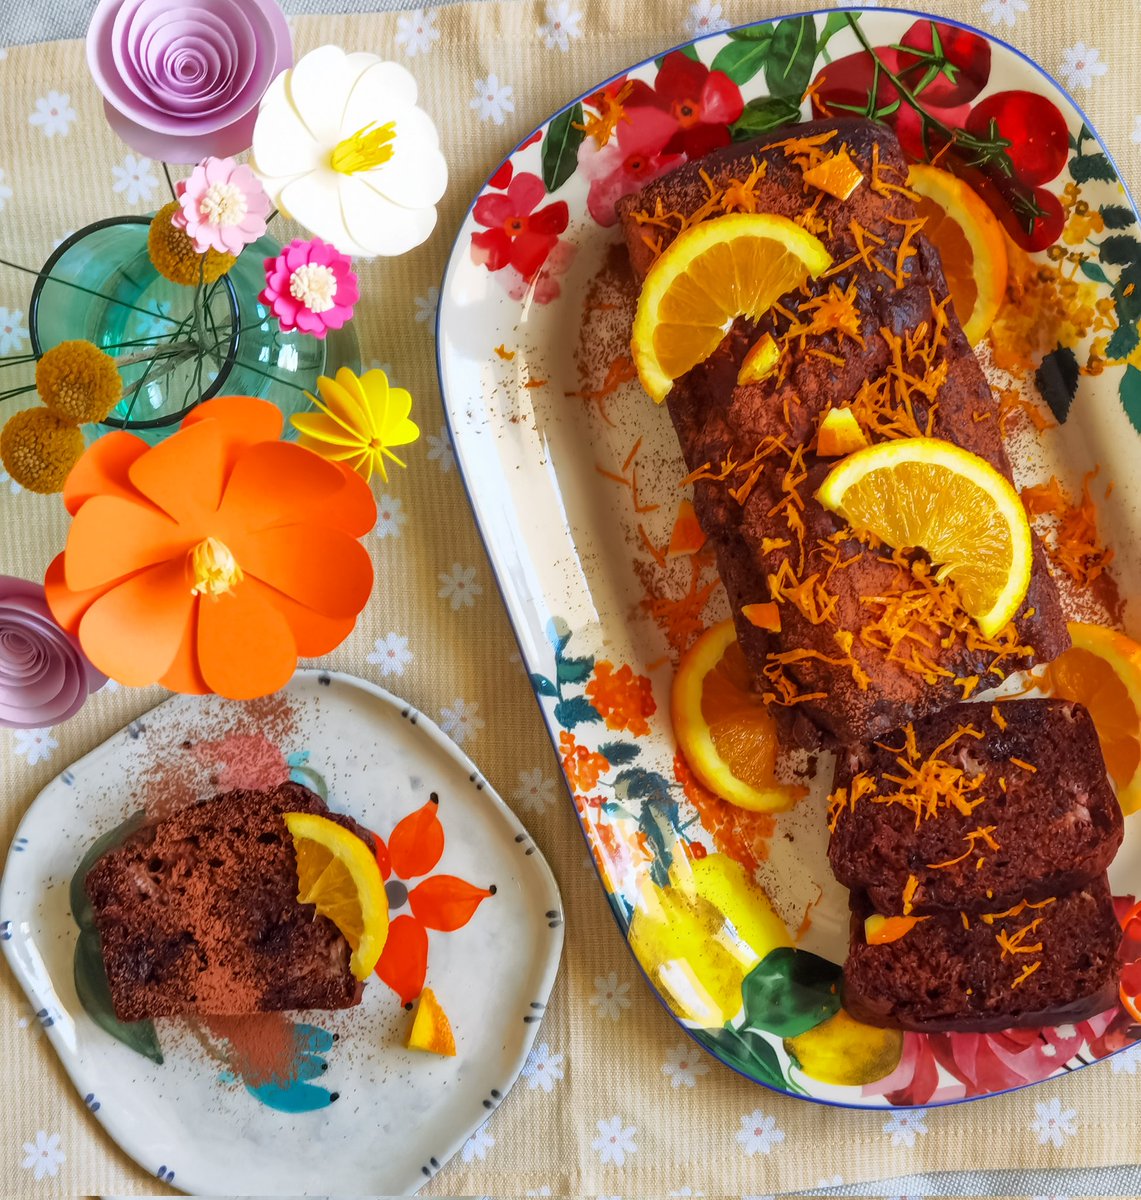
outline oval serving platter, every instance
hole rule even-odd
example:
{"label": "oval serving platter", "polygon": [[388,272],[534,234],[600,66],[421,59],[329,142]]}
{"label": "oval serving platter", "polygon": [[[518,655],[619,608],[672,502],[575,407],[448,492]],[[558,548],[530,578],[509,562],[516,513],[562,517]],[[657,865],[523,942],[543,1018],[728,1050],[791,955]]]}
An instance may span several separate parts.
{"label": "oval serving platter", "polygon": [[[1056,475],[1074,496],[1091,470],[1117,488],[1095,487],[1099,530],[1116,553],[1113,570],[1125,600],[1141,592],[1141,512],[1130,479],[1141,430],[1141,228],[1108,152],[1071,98],[1034,62],[986,33],[914,12],[857,9],[799,15],[706,36],[632,68],[558,111],[510,154],[475,198],[460,231],[443,280],[438,319],[438,363],[445,411],[472,504],[581,824],[614,914],[650,984],[685,1029],[719,1059],[764,1086],[813,1101],[861,1107],[931,1105],[995,1095],[1095,1061],[1141,1041],[1141,1027],[1125,1005],[1079,1026],[974,1035],[883,1034],[848,1020],[837,995],[848,930],[848,897],[827,868],[824,808],[832,757],[819,755],[809,797],[775,817],[735,811],[696,785],[676,752],[668,715],[670,681],[680,652],[729,610],[708,555],[669,552],[686,471],[667,412],[652,405],[638,385],[627,351],[635,294],[615,220],[614,202],[692,155],[809,116],[812,94],[828,86],[848,104],[895,125],[902,140],[923,154],[918,111],[872,97],[872,47],[921,46],[927,120],[983,131],[996,115],[1016,168],[1037,181],[991,207],[1026,250],[1014,260],[1037,289],[1003,310],[1004,339],[978,347],[981,363],[1009,409],[1008,443],[1019,487]],[[1141,818],[1132,816],[1110,879],[1124,906],[1141,873]],[[1069,133],[1048,181],[1030,155],[1029,131],[1052,119]],[[1070,617],[1108,623],[1123,612],[1077,592],[1062,598]],[[784,927],[751,919],[750,882],[762,886]],[[1028,211],[1034,226],[1016,233]]]}
{"label": "oval serving platter", "polygon": [[[173,697],[115,735],[53,780],[30,806],[16,833],[0,885],[0,946],[79,1094],[113,1139],[150,1175],[195,1194],[410,1194],[429,1180],[502,1101],[525,1064],[556,975],[563,941],[562,907],[555,879],[525,830],[468,758],[424,715],[372,683],[337,673],[302,671],[277,696],[243,705],[213,697]],[[388,890],[393,926],[421,926],[410,938],[391,936],[392,978],[412,996],[420,990],[418,960],[396,945],[427,939],[426,979],[448,1014],[456,1036],[458,1056],[445,1058],[404,1048],[410,1016],[394,988],[373,977],[356,1009],[275,1015],[270,1033],[242,1024],[174,1021],[118,1023],[76,923],[89,921],[73,879],[92,846],[151,800],[273,784],[286,776],[326,796],[332,810],[349,813],[390,844]],[[257,1049],[285,1029],[288,1060],[263,1079]],[[434,921],[429,895],[443,896],[447,911]],[[399,822],[415,813],[401,835],[399,851],[390,835]],[[415,889],[432,878],[422,905]]]}

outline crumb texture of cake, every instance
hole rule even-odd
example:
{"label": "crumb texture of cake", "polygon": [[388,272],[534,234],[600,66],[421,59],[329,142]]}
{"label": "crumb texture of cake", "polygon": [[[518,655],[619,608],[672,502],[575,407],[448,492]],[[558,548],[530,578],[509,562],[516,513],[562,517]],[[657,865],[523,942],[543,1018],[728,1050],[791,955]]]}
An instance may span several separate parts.
{"label": "crumb texture of cake", "polygon": [[1123,817],[1108,777],[1093,722],[1081,704],[1054,699],[1023,699],[998,704],[961,703],[861,747],[846,747],[838,753],[829,807],[831,868],[840,882],[856,892],[866,893],[877,912],[887,915],[1002,908],[1022,899],[1057,897],[1091,882],[1106,871],[1123,839]]}
{"label": "crumb texture of cake", "polygon": [[[972,451],[1011,479],[994,397],[954,312],[938,253],[922,233],[923,222],[906,187],[907,165],[893,132],[870,121],[842,118],[782,128],[756,141],[727,146],[667,174],[617,204],[631,265],[640,280],[683,226],[730,211],[773,213],[795,221],[822,239],[835,265],[786,297],[758,322],[737,320],[713,355],[674,383],[667,402],[693,485],[695,512],[717,556],[743,650],[762,693],[800,744],[836,746],[872,739],[997,683],[1010,672],[1053,659],[1070,644],[1056,589],[1036,538],[1031,587],[1013,622],[993,637],[983,637],[950,588],[913,559],[867,543],[815,499],[815,491],[834,461],[816,456],[816,430],[830,408],[847,406],[871,441],[931,435]],[[831,153],[846,151],[864,178],[846,201],[807,184],[804,171]],[[757,382],[738,384],[738,372],[751,347],[766,334],[781,348],[776,370]],[[752,628],[741,611],[744,605],[772,601],[780,605],[781,629],[772,633]]]}
{"label": "crumb texture of cake", "polygon": [[298,1009],[339,1009],[359,1004],[362,987],[349,970],[351,947],[333,923],[296,899],[298,884],[294,846],[281,814],[296,811],[325,815],[352,830],[371,847],[371,835],[350,818],[330,812],[315,792],[289,781],[270,791],[235,791],[199,801],[137,831],[94,863],[84,884],[92,904],[116,1016],[125,1021],[188,1013],[223,1016]]}
{"label": "crumb texture of cake", "polygon": [[843,1005],[859,1021],[925,1032],[954,1031],[986,1032],[1024,1026],[1045,1026],[1080,1022],[1113,1007],[1117,996],[1117,954],[1122,935],[1105,875],[1087,886],[1034,907],[1025,904],[968,915],[945,913],[920,920],[904,937],[882,945],[869,945],[864,934],[864,920],[873,910],[865,896],[854,896],[850,951],[844,970]]}

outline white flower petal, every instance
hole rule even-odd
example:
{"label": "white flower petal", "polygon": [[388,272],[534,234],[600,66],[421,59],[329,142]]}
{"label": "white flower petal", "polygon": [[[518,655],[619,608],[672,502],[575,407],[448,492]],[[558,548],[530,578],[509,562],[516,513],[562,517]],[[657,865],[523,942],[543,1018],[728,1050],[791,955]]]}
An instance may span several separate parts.
{"label": "white flower petal", "polygon": [[330,149],[340,140],[347,99],[361,75],[380,60],[373,54],[362,52],[348,54],[339,47],[328,45],[307,53],[287,74],[287,94],[293,106],[302,116],[314,139]]}
{"label": "white flower petal", "polygon": [[340,128],[347,133],[351,133],[373,122],[382,123],[400,117],[403,111],[415,105],[417,97],[417,82],[410,72],[396,62],[374,60],[373,63],[356,77],[340,122]]}
{"label": "white flower petal", "polygon": [[311,233],[330,242],[342,253],[358,256],[369,256],[374,253],[355,241],[346,226],[340,199],[340,182],[347,178],[327,169],[320,169],[287,182],[276,201],[284,214],[296,220]]}
{"label": "white flower petal", "polygon": [[287,179],[312,170],[324,152],[289,99],[286,84],[287,72],[283,72],[273,82],[263,98],[253,134],[252,156],[254,168],[264,180],[277,177],[282,187]]}
{"label": "white flower petal", "polygon": [[447,165],[435,142],[435,126],[421,110],[413,108],[408,110],[398,118],[392,159],[373,171],[361,173],[356,177],[392,202],[407,208],[419,208],[435,204],[444,193],[448,176]]}
{"label": "white flower petal", "polygon": [[356,243],[365,247],[366,256],[392,256],[401,254],[422,243],[429,236],[436,224],[436,212],[433,207],[409,208],[394,204],[356,177],[345,175],[340,191],[342,214],[348,234]]}

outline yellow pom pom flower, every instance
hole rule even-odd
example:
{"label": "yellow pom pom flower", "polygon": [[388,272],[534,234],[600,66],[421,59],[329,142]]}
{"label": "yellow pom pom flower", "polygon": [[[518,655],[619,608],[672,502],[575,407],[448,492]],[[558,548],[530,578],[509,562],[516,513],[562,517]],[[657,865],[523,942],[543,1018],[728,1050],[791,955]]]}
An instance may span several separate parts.
{"label": "yellow pom pom flower", "polygon": [[191,239],[186,232],[172,224],[172,217],[182,208],[178,202],[171,202],[159,210],[151,222],[148,238],[148,254],[157,271],[172,282],[188,286],[196,286],[200,280],[210,284],[229,271],[237,260],[235,256],[208,249],[204,256],[197,252]]}
{"label": "yellow pom pom flower", "polygon": [[36,386],[44,405],[62,419],[76,425],[104,421],[121,397],[122,386],[115,360],[88,341],[77,340],[63,342],[46,352],[36,365]]}
{"label": "yellow pom pom flower", "polygon": [[333,461],[345,463],[368,481],[377,470],[384,481],[388,481],[385,458],[403,468],[407,465],[391,451],[391,447],[413,443],[419,438],[420,429],[410,418],[412,398],[407,390],[390,387],[384,371],[373,369],[359,377],[348,368],[341,368],[334,379],[322,376],[317,380],[320,397],[308,396],[319,411],[291,416],[291,423],[302,435],[301,444]]}
{"label": "yellow pom pom flower", "polygon": [[39,406],[13,414],[0,432],[0,459],[11,478],[26,489],[43,495],[62,491],[69,472],[83,453],[85,444],[83,434],[75,425],[43,407]]}

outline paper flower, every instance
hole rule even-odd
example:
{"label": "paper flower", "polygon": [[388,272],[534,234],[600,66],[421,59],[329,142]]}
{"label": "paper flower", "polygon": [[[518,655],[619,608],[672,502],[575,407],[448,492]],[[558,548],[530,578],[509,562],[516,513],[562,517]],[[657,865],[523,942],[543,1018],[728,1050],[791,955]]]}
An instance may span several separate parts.
{"label": "paper flower", "polygon": [[86,45],[88,66],[104,98],[107,122],[131,148],[153,159],[193,164],[208,155],[232,155],[250,147],[258,104],[270,82],[292,62],[291,36],[283,14],[274,0],[101,0],[89,24]]}
{"label": "paper flower", "polygon": [[77,638],[97,668],[129,687],[157,683],[179,692],[245,699],[277,691],[292,677],[298,657],[323,655],[345,640],[371,591],[373,575],[369,554],[358,541],[376,522],[375,502],[361,478],[293,443],[279,441],[284,418],[274,404],[249,397],[222,397],[199,405],[185,418],[179,431],[154,447],[126,432],[114,432],[92,444],[69,476],[63,502],[73,517],[65,549],[50,565],[45,582],[49,606],[62,627]]}
{"label": "paper flower", "polygon": [[122,382],[114,359],[89,341],[75,340],[63,342],[45,352],[37,363],[35,375],[37,391],[45,406],[63,420],[76,425],[103,421],[122,397]]}
{"label": "paper flower", "polygon": [[211,283],[229,271],[237,261],[235,256],[209,248],[203,254],[199,252],[188,234],[172,222],[181,207],[177,201],[172,201],[159,210],[151,221],[147,240],[148,255],[156,270],[170,281],[186,286],[197,286],[199,282]]}
{"label": "paper flower", "polygon": [[409,417],[412,401],[410,393],[403,389],[390,387],[386,374],[377,368],[359,377],[347,368],[340,368],[334,380],[321,375],[318,380],[319,397],[309,396],[320,412],[296,414],[289,419],[302,436],[300,444],[329,459],[344,464],[369,481],[376,470],[387,483],[386,457],[403,468],[407,465],[391,451],[391,447],[413,443],[419,438],[420,429]]}
{"label": "paper flower", "polygon": [[435,205],[446,187],[447,170],[433,122],[416,104],[418,84],[405,68],[366,52],[348,53],[336,46],[324,46],[305,55],[293,68],[275,79],[264,96],[254,131],[252,163],[276,206],[345,254],[364,257],[399,255],[426,240],[436,223]]}
{"label": "paper flower", "polygon": [[12,728],[45,728],[61,723],[79,711],[89,695],[100,688],[107,680],[84,656],[77,643],[54,622],[41,585],[15,577],[0,575],[0,726]]}
{"label": "paper flower", "polygon": [[256,241],[266,233],[266,217],[270,210],[270,202],[260,182],[247,165],[238,165],[233,158],[206,157],[194,170],[188,179],[180,181],[176,186],[180,207],[172,217],[173,225],[187,233],[198,253],[206,253],[209,249],[235,256],[247,245]]}
{"label": "paper flower", "polygon": [[323,339],[328,329],[339,329],[352,317],[353,307],[359,298],[358,277],[352,272],[350,259],[318,237],[309,242],[296,239],[276,257],[265,259],[266,286],[258,298],[273,311],[285,332],[297,329]]}
{"label": "paper flower", "polygon": [[0,432],[0,460],[11,479],[30,491],[42,494],[52,494],[62,490],[69,473],[84,451],[84,436],[72,421],[65,420],[40,405],[12,414]]}

